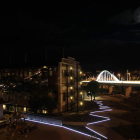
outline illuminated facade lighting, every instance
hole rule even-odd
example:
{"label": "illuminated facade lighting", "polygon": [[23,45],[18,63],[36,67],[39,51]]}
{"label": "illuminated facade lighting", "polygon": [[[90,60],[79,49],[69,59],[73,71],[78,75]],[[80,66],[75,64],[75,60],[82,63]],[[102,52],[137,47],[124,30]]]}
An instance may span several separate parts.
{"label": "illuminated facade lighting", "polygon": [[6,108],[6,105],[3,105],[3,110],[7,109]]}
{"label": "illuminated facade lighting", "polygon": [[83,102],[80,102],[80,105],[83,105]]}
{"label": "illuminated facade lighting", "polygon": [[70,66],[70,70],[72,70],[74,68]]}
{"label": "illuminated facade lighting", "polygon": [[70,89],[73,89],[73,87],[70,87]]}

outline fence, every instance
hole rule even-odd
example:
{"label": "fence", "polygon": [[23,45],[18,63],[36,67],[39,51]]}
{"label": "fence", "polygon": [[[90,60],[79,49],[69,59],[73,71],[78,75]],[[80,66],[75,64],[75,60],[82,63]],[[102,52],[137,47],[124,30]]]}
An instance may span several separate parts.
{"label": "fence", "polygon": [[37,121],[41,122],[46,123],[57,125],[63,126],[62,125],[62,119],[59,118],[49,117],[41,115],[28,113],[24,113],[25,116],[26,114],[26,119],[28,120]]}

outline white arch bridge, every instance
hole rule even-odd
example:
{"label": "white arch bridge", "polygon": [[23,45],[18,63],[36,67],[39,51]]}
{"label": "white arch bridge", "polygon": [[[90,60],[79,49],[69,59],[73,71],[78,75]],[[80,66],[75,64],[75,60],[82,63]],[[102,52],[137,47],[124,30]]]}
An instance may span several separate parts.
{"label": "white arch bridge", "polygon": [[[106,70],[103,70],[98,76],[96,80],[97,81],[100,83],[105,84],[113,84],[122,85],[120,84],[125,85],[131,85],[129,86],[134,85],[140,86],[140,81],[121,81],[113,74]],[[91,82],[86,80],[81,82],[84,82],[82,83],[87,82]]]}

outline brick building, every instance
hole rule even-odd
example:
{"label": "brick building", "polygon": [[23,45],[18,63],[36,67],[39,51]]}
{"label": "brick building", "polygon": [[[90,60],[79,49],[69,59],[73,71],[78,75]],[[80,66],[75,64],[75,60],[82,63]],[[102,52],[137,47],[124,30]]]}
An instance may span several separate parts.
{"label": "brick building", "polygon": [[[49,87],[50,90],[51,88],[52,93],[50,93],[51,96],[57,100],[58,104],[59,112],[61,112],[67,108],[68,108],[69,105],[71,101],[76,102],[78,96],[78,98],[80,98],[79,91],[80,93],[81,84],[80,80],[81,76],[81,67],[79,63],[80,62],[75,61],[75,59],[71,57],[66,58],[62,58],[61,61],[49,62],[46,61],[44,64],[34,65],[29,65],[15,66],[14,65],[8,68],[1,68],[0,71],[0,80],[1,84],[4,84],[3,78],[6,77],[10,76],[15,75],[20,79],[29,79],[34,81],[32,82],[37,82],[41,79],[41,83],[44,84]],[[77,96],[77,92],[78,90],[78,94]]]}

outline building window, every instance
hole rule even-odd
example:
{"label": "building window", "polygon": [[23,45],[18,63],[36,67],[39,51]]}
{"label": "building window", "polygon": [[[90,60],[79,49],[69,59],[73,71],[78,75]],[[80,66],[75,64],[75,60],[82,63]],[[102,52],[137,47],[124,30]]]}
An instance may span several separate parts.
{"label": "building window", "polygon": [[52,76],[53,74],[51,69],[49,72],[49,76]]}
{"label": "building window", "polygon": [[62,75],[65,76],[66,74],[66,70],[62,70]]}
{"label": "building window", "polygon": [[66,92],[64,92],[63,95],[63,101],[66,101]]}
{"label": "building window", "polygon": [[24,74],[25,78],[27,75],[27,71],[25,71]]}
{"label": "building window", "polygon": [[22,77],[23,76],[21,71],[20,73],[20,77]]}
{"label": "building window", "polygon": [[29,76],[31,76],[31,72],[29,72]]}

